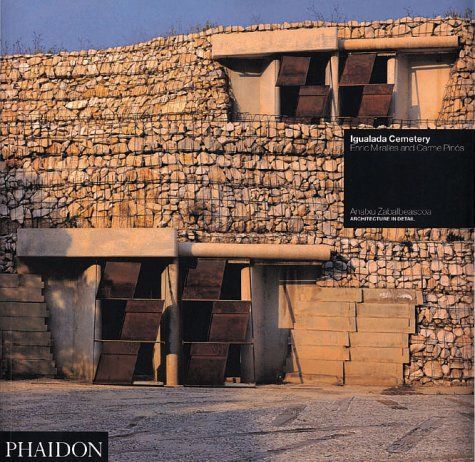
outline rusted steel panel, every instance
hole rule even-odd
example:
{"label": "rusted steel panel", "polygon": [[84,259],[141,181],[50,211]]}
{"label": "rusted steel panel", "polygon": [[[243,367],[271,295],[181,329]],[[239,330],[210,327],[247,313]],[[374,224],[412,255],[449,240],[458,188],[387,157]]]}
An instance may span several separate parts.
{"label": "rusted steel panel", "polygon": [[340,79],[340,85],[364,85],[369,83],[376,56],[376,53],[365,53],[361,54],[352,54],[347,57],[344,69]]}
{"label": "rusted steel panel", "polygon": [[197,343],[191,344],[190,357],[186,383],[190,385],[220,385],[224,384],[226,366],[229,347],[227,344]]}
{"label": "rusted steel panel", "polygon": [[242,301],[218,301],[213,304],[213,308],[209,336],[209,341],[238,342],[244,342],[246,338],[247,329],[249,321],[250,309],[250,302]]}
{"label": "rusted steel panel", "polygon": [[140,347],[140,343],[106,342],[103,345],[101,354],[95,376],[94,383],[105,384],[131,384],[133,380],[133,376],[138,354]]}
{"label": "rusted steel panel", "polygon": [[164,300],[129,300],[126,305],[124,322],[121,334],[121,339],[128,340],[155,341],[157,338],[164,302]]}
{"label": "rusted steel panel", "polygon": [[133,298],[140,271],[141,264],[138,262],[117,262],[107,261],[100,283],[98,291],[97,298],[101,299],[112,298]]}
{"label": "rusted steel panel", "polygon": [[183,300],[216,300],[220,298],[221,290],[226,263],[226,259],[202,259],[198,258],[196,268],[190,268],[188,273],[182,297]]}
{"label": "rusted steel panel", "polygon": [[300,87],[297,107],[296,112],[297,117],[324,117],[330,89],[327,85],[323,86],[319,86],[304,86]]}
{"label": "rusted steel panel", "polygon": [[389,113],[394,84],[372,84],[370,85],[365,85],[363,89],[362,98],[358,115],[359,117],[364,116],[386,117]]}
{"label": "rusted steel panel", "polygon": [[281,61],[279,75],[275,86],[298,86],[305,85],[310,63],[310,57],[284,56]]}

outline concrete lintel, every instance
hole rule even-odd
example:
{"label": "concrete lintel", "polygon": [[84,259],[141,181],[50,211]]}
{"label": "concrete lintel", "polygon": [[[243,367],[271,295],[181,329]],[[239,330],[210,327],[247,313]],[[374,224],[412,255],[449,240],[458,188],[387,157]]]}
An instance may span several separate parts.
{"label": "concrete lintel", "polygon": [[36,229],[25,228],[18,230],[17,253],[18,257],[28,258],[33,257],[72,257],[76,258],[91,257],[139,257],[143,258],[152,257],[177,257],[177,250],[176,230],[172,229],[137,228],[131,229],[120,228],[114,229],[105,228],[83,229],[60,228]]}
{"label": "concrete lintel", "polygon": [[332,51],[338,49],[337,27],[327,27],[325,28],[303,29],[264,31],[258,31],[254,32],[222,34],[211,36],[212,50],[212,54],[213,58],[239,57],[252,57],[263,56],[278,53],[305,52]]}

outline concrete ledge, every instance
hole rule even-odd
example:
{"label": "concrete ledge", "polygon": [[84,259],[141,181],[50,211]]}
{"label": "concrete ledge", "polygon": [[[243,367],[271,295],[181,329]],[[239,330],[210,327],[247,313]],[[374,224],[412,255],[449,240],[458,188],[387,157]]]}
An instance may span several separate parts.
{"label": "concrete ledge", "polygon": [[260,31],[245,33],[235,33],[215,35],[211,36],[212,50],[212,58],[263,56],[276,53],[323,51],[338,50],[337,27],[329,27],[327,28],[303,29],[286,30],[264,31]]}
{"label": "concrete ledge", "polygon": [[52,229],[26,229],[18,229],[17,255],[24,258],[49,257],[133,257],[177,257],[177,250],[176,231],[172,229],[156,229],[152,228],[116,229],[105,228],[85,229],[56,228]]}

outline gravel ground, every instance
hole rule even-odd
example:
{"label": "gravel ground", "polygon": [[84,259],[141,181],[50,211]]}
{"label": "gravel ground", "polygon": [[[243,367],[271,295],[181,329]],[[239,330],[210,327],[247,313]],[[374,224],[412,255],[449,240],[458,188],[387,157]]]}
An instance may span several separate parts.
{"label": "gravel ground", "polygon": [[18,381],[0,383],[2,430],[108,431],[110,462],[185,461],[201,462],[222,461],[332,461],[406,461],[473,461],[473,397],[456,389],[444,390],[450,394],[436,394],[441,390],[429,389],[423,392],[403,392],[378,388],[267,386],[252,388],[171,388],[96,386],[60,381]]}

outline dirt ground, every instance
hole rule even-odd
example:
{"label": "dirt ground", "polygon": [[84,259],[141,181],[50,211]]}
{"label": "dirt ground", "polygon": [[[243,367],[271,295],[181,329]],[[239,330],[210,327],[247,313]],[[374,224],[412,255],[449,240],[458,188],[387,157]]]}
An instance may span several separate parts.
{"label": "dirt ground", "polygon": [[60,381],[31,381],[0,382],[2,430],[109,431],[109,460],[113,462],[184,461],[202,462],[215,461],[332,461],[419,461],[473,461],[473,398],[459,389],[450,389],[443,395],[436,389],[404,393],[378,388],[267,386],[252,388],[173,388],[96,386]]}

